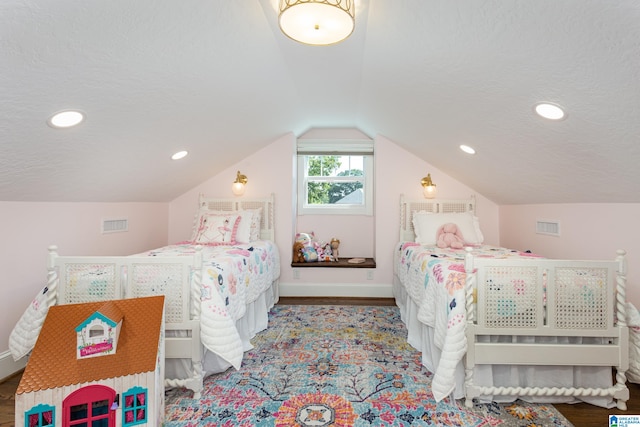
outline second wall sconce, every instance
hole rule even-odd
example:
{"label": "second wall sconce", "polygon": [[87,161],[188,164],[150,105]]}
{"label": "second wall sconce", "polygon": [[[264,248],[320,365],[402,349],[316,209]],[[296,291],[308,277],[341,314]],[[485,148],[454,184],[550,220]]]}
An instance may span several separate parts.
{"label": "second wall sconce", "polygon": [[246,183],[247,184],[248,180],[247,176],[240,173],[240,171],[237,171],[237,175],[235,180],[232,185],[232,190],[235,195],[239,196],[244,194],[245,188]]}
{"label": "second wall sconce", "polygon": [[432,182],[430,174],[427,174],[427,176],[422,178],[421,183],[421,184],[423,188],[423,193],[424,197],[428,199],[435,198],[437,194],[437,190],[436,185]]}

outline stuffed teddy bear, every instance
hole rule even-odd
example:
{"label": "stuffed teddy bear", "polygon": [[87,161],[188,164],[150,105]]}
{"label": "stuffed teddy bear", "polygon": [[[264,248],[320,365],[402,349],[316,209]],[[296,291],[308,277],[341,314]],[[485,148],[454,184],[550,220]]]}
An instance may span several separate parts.
{"label": "stuffed teddy bear", "polygon": [[456,224],[452,223],[447,223],[438,228],[437,234],[437,246],[440,248],[447,248],[460,249],[464,247],[465,242],[461,232],[458,228]]}
{"label": "stuffed teddy bear", "polygon": [[301,242],[295,242],[293,246],[293,262],[296,263],[300,263],[305,262],[305,259],[303,253],[304,248],[304,244]]}
{"label": "stuffed teddy bear", "polygon": [[330,242],[330,246],[332,250],[334,259],[335,261],[339,261],[338,257],[339,255],[339,251],[338,251],[340,244],[340,240],[336,238],[332,238]]}

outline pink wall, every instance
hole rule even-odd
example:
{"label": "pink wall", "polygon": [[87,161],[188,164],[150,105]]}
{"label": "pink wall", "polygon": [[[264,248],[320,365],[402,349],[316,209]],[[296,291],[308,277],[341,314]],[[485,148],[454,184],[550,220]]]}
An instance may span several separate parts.
{"label": "pink wall", "polygon": [[[164,203],[86,203],[0,202],[0,235],[3,241],[0,250],[2,281],[0,285],[0,355],[7,351],[9,336],[13,327],[36,294],[45,286],[47,279],[48,247],[53,244],[58,246],[58,252],[63,255],[121,255],[130,254],[165,245],[167,241],[168,205]],[[102,219],[127,218],[129,222],[129,232],[105,234],[101,233]],[[3,373],[0,369],[0,379]]]}
{"label": "pink wall", "polygon": [[[640,289],[637,285],[640,281],[640,242],[638,229],[634,224],[640,216],[640,204],[555,204],[551,205],[509,205],[500,207],[500,245],[518,249],[529,249],[549,258],[599,260],[615,259],[617,249],[624,249],[627,253],[628,272],[627,281],[627,299],[640,308]],[[560,224],[560,237],[535,234],[536,220],[558,220]]]}
{"label": "pink wall", "polygon": [[[306,219],[294,217],[295,168],[295,136],[289,133],[171,202],[170,211],[169,242],[174,242],[190,238],[199,192],[209,196],[234,198],[230,187],[238,169],[250,178],[244,197],[262,197],[274,192],[276,205],[276,242],[280,250],[281,260],[281,289],[301,295],[323,295],[323,290],[328,284],[339,285],[338,293],[350,285],[359,288],[359,296],[367,296],[368,288],[375,287],[391,294],[391,287],[393,276],[393,249],[399,238],[399,198],[403,192],[407,198],[422,198],[421,178],[430,172],[439,189],[439,196],[443,198],[468,198],[475,192],[382,136],[375,137],[375,217],[363,217],[347,218],[336,216],[328,217],[321,222],[308,223]],[[296,221],[299,229],[313,229],[323,241],[337,235],[342,242],[340,253],[345,256],[368,256],[375,254],[377,265],[373,279],[369,280],[362,269],[333,269],[311,268],[297,269],[298,278],[294,278],[290,252],[296,229]],[[486,242],[497,245],[499,241],[497,205],[476,194],[478,214]]]}
{"label": "pink wall", "polygon": [[[356,215],[305,215],[297,217],[297,232],[309,232],[313,231],[318,242],[328,243],[334,237],[340,239],[339,255],[344,258],[361,257],[375,257],[375,243],[375,220],[374,216]],[[288,255],[290,259],[292,255]]]}
{"label": "pink wall", "polygon": [[471,188],[454,179],[400,147],[392,141],[382,136],[377,136],[375,143],[376,175],[376,249],[377,265],[376,278],[386,283],[392,283],[393,275],[393,253],[396,243],[399,239],[399,195],[404,194],[407,199],[423,199],[422,188],[419,181],[429,172],[438,189],[438,198],[465,199],[475,194],[476,200],[476,212],[480,220],[480,226],[487,244],[498,244],[499,240],[498,217],[498,207],[492,202],[478,194]]}
{"label": "pink wall", "polygon": [[[423,198],[419,180],[429,172],[438,187],[440,198],[464,198],[476,194],[477,212],[486,243],[521,249],[529,249],[552,258],[611,259],[620,247],[629,253],[628,298],[640,307],[640,289],[633,287],[640,279],[640,243],[634,220],[640,216],[640,204],[607,204],[498,206],[468,187],[405,150],[383,136],[375,136],[375,216],[357,228],[352,222],[334,219],[327,234],[338,235],[343,242],[343,255],[364,255],[365,250],[373,249],[377,263],[372,281],[356,268],[337,272],[326,269],[299,269],[300,277],[294,279],[290,251],[297,220],[294,216],[295,172],[295,136],[289,132],[254,154],[242,160],[169,203],[44,203],[0,202],[0,234],[4,240],[0,250],[3,278],[0,288],[0,377],[2,377],[2,357],[8,350],[8,338],[12,328],[35,295],[46,284],[47,246],[57,244],[62,255],[118,255],[131,254],[190,238],[199,192],[212,196],[232,198],[231,184],[238,169],[250,178],[244,197],[260,197],[275,193],[276,239],[281,255],[281,284],[288,289],[305,289],[308,294],[327,284],[360,286],[364,297],[373,286],[390,290],[393,277],[393,250],[398,239],[400,194],[413,199]],[[125,233],[101,234],[100,227],[102,218],[129,218],[129,231]],[[537,235],[534,231],[536,219],[560,220],[562,236],[558,237]],[[365,240],[362,233],[371,233]]]}
{"label": "pink wall", "polygon": [[[198,199],[200,192],[206,196],[228,198],[240,197],[255,198],[265,197],[274,192],[276,243],[281,248],[288,248],[290,244],[290,237],[294,229],[292,218],[293,209],[292,205],[295,141],[293,134],[288,133],[262,149],[225,170],[171,202],[169,212],[169,242],[175,242],[190,239],[195,215],[198,205]],[[231,190],[231,185],[235,178],[238,170],[248,177],[248,183],[243,196],[234,196]],[[283,262],[291,262],[288,257]]]}

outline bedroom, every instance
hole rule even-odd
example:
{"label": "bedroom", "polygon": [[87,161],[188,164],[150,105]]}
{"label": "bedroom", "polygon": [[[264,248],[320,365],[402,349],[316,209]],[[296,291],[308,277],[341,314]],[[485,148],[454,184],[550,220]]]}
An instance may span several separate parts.
{"label": "bedroom", "polygon": [[[197,98],[198,109],[175,126],[164,123],[173,109],[160,109],[149,123],[135,123],[135,128],[110,134],[92,127],[98,105],[85,99],[83,108],[91,118],[79,128],[57,133],[44,124],[50,112],[72,102],[50,88],[44,105],[31,100],[22,115],[17,113],[34,81],[12,86],[14,103],[2,101],[4,117],[18,117],[16,127],[3,126],[3,145],[26,141],[26,153],[4,157],[2,186],[3,284],[0,288],[0,342],[6,343],[12,326],[46,279],[46,248],[55,242],[63,254],[131,254],[186,238],[191,228],[198,193],[230,198],[232,182],[238,169],[249,177],[245,197],[260,197],[274,192],[276,204],[276,241],[283,255],[281,285],[284,295],[306,285],[327,296],[357,291],[373,296],[390,296],[392,276],[392,247],[398,239],[398,196],[421,197],[420,179],[430,172],[443,198],[463,198],[476,194],[483,233],[488,242],[538,252],[550,257],[611,259],[619,247],[629,252],[630,284],[640,280],[638,240],[632,231],[640,210],[635,150],[623,151],[632,143],[636,125],[622,119],[638,107],[634,103],[622,114],[588,111],[570,111],[568,120],[557,123],[543,123],[533,116],[509,118],[526,128],[507,127],[497,135],[483,133],[483,126],[471,120],[465,132],[443,118],[424,124],[423,115],[410,112],[419,109],[433,114],[433,108],[401,88],[390,100],[412,106],[405,112],[392,112],[369,97],[385,97],[389,93],[373,91],[367,82],[360,100],[367,107],[348,109],[360,98],[318,70],[313,71],[328,85],[322,98],[304,78],[271,90],[268,82],[260,80],[246,92],[266,103],[250,107],[225,103],[212,105],[211,94],[205,99]],[[292,180],[295,137],[314,127],[356,127],[375,140],[375,221],[371,229],[334,232],[341,238],[343,256],[360,256],[350,250],[364,232],[375,233],[373,253],[377,263],[372,281],[356,270],[344,271],[339,279],[331,272],[302,273],[297,280],[286,256],[297,224],[292,212],[295,184]],[[290,49],[289,64],[293,76],[309,75],[294,59],[307,53],[273,36],[267,16],[257,3],[247,7],[200,5],[214,17],[229,13],[252,16],[253,24],[267,34],[252,40],[251,46],[271,46],[266,52],[275,52],[281,44]],[[517,134],[526,136],[517,141],[520,151],[532,141],[577,141],[588,140],[590,145],[575,153],[558,150],[557,158],[568,170],[573,163],[578,169],[558,177],[546,153],[539,162],[505,149]],[[183,82],[165,83],[163,74],[140,98],[131,90],[127,103],[140,106],[162,101],[150,95],[177,96],[175,92],[157,92],[159,87],[173,87],[185,94],[180,103],[188,103],[194,89]],[[163,148],[159,153],[141,149],[137,156],[157,158],[157,165],[141,174],[144,162],[129,165],[111,151],[119,152],[147,135],[151,144]],[[469,159],[456,154],[458,140],[476,135],[478,141],[498,140],[505,144]],[[309,115],[291,118],[263,116],[265,106],[284,94],[284,100]],[[368,15],[371,44],[385,32],[374,32],[372,25],[383,16],[395,16],[378,2],[370,1],[357,30],[362,32]],[[605,78],[587,82],[603,86],[593,90],[600,97],[613,93],[607,101],[617,106],[623,90]],[[560,220],[563,229],[559,238],[535,234],[535,220]],[[102,234],[99,227],[103,219],[128,218],[129,232]],[[157,71],[157,56],[144,67],[121,45],[117,47],[127,53],[116,66],[132,62],[140,66],[139,74],[153,76]],[[3,343],[0,347],[0,378],[17,370]],[[191,163],[169,163],[169,154],[187,144],[193,156],[184,160]],[[174,10],[166,3],[157,12],[158,25],[166,25]],[[495,164],[528,172],[527,163],[534,163],[537,173],[497,173]],[[478,104],[485,93],[460,84],[459,96],[475,96]],[[619,173],[609,173],[613,160],[599,157],[617,151],[626,153],[615,167]],[[628,2],[625,10],[606,10],[613,19],[639,12]],[[87,21],[65,9],[59,18],[68,25]],[[1,63],[12,66],[10,76],[22,71],[23,59],[12,57]],[[65,144],[96,140],[89,153]],[[210,112],[229,124],[227,129],[209,126]],[[47,61],[63,66],[75,58],[69,50],[65,55]],[[289,93],[295,89],[306,95],[323,102],[302,102]],[[635,81],[619,70],[620,76],[602,65],[602,73],[610,73],[623,82]],[[631,285],[628,299],[640,306],[640,292]],[[594,157],[592,146],[620,143]],[[607,123],[605,131],[623,130],[614,138],[597,126],[584,123]],[[364,33],[356,32],[351,42],[362,50]],[[328,52],[334,60],[344,56],[340,44]],[[104,55],[111,49],[104,39],[94,41]],[[456,120],[469,120],[478,111],[461,111]],[[436,1],[429,4],[442,13],[455,13]],[[475,11],[482,15],[491,4],[505,14],[499,3],[489,3]],[[40,140],[63,147],[52,150],[35,143]],[[35,135],[26,134],[21,121],[38,130]],[[81,168],[77,162],[84,154],[92,156],[83,161],[92,168]],[[481,115],[491,130],[498,126],[492,118]],[[70,155],[71,164],[65,164],[54,153]],[[366,65],[379,65],[381,59],[367,56]],[[432,95],[459,105],[444,92]],[[137,34],[141,43],[150,43],[147,33]],[[479,74],[475,78],[495,82],[495,77]],[[87,65],[100,64],[100,58],[89,57]],[[106,94],[90,92],[89,96],[110,99]],[[249,75],[240,75],[235,82],[240,86]],[[105,162],[106,174],[98,174],[100,163]],[[21,47],[16,26],[13,43]],[[356,121],[356,110],[369,118]],[[497,163],[496,154],[512,155]],[[533,95],[529,93],[518,101],[524,104]],[[532,107],[526,103],[522,115],[529,114]],[[574,94],[571,104],[585,101]],[[598,9],[593,4],[582,18]],[[556,93],[542,90],[535,97]],[[80,74],[74,77],[88,80],[89,74]],[[246,130],[246,119],[256,123]],[[353,61],[364,60],[359,56],[347,56]],[[115,156],[116,167],[106,163]],[[71,182],[58,181],[70,174]],[[576,56],[585,54],[575,45]],[[110,145],[121,139],[125,146]],[[225,89],[217,86],[208,90],[215,92]],[[624,28],[625,39],[633,31]],[[426,80],[423,87],[435,91]],[[381,78],[365,73],[367,79]],[[117,23],[123,16],[111,16]],[[16,7],[16,16],[25,10]],[[144,116],[141,106],[135,113]],[[62,5],[71,9],[73,1]]]}

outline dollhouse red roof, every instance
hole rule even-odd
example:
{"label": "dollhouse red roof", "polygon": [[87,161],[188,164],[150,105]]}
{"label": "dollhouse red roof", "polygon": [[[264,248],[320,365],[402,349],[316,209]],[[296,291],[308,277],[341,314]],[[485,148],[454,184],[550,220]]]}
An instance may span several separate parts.
{"label": "dollhouse red roof", "polygon": [[[157,357],[163,324],[164,296],[148,297],[101,302],[53,306],[49,310],[35,346],[24,372],[16,393],[19,394],[135,374],[154,371],[156,367]],[[118,341],[118,348],[116,354],[84,359],[76,359],[76,327],[95,312],[109,311],[101,314],[121,317],[123,321]]]}

